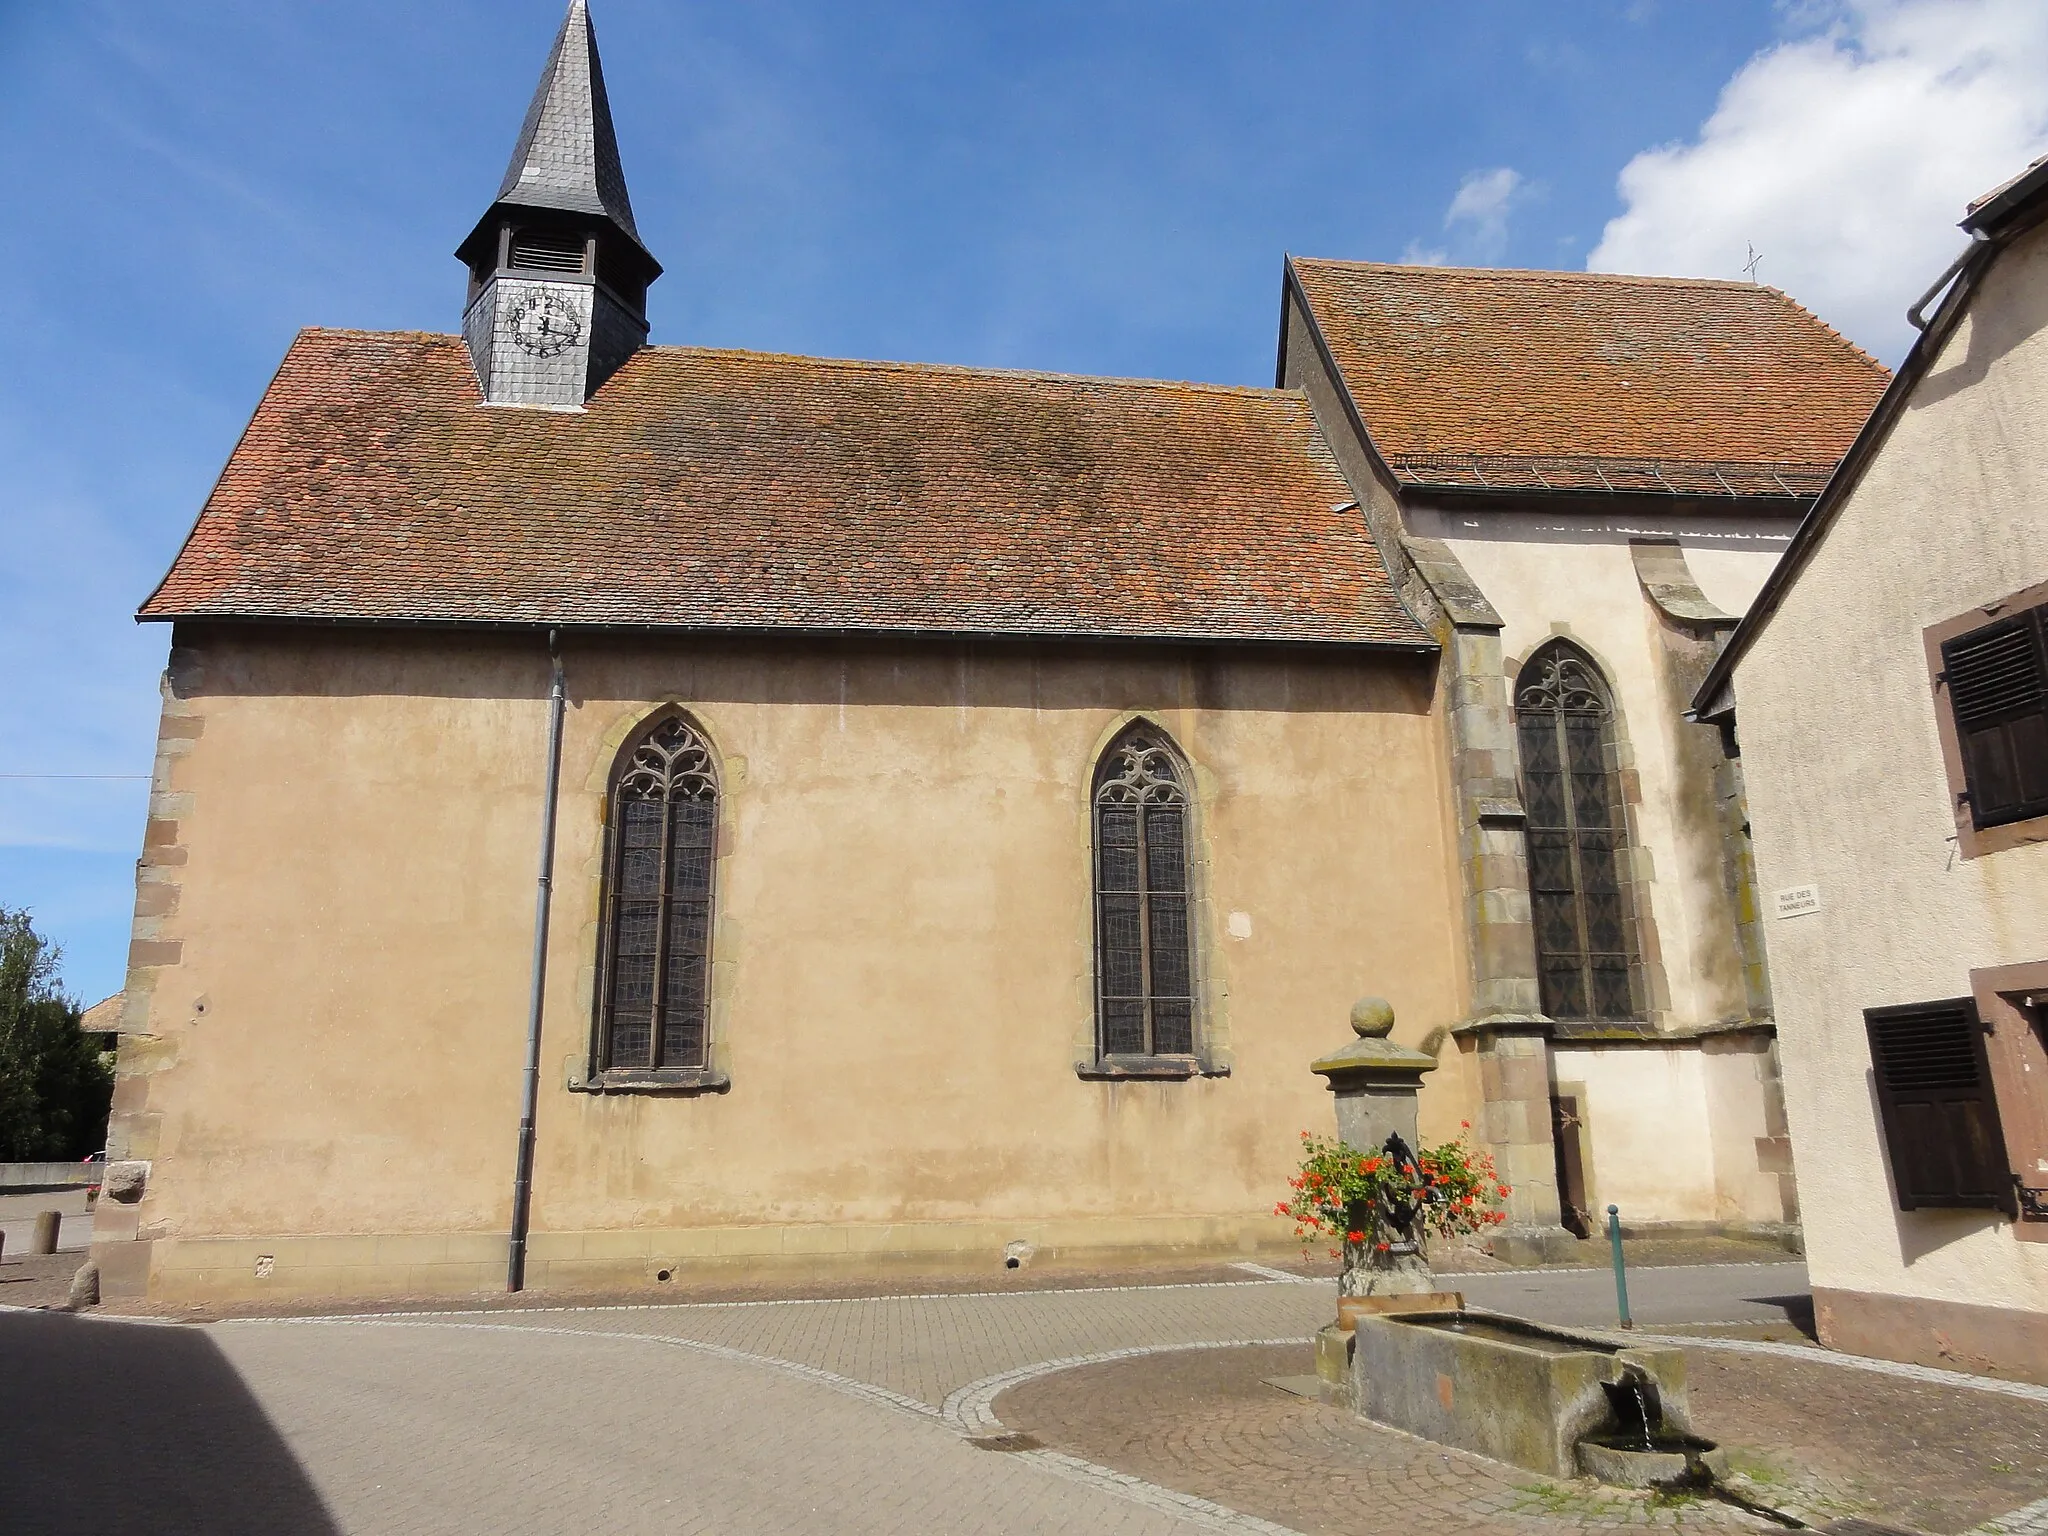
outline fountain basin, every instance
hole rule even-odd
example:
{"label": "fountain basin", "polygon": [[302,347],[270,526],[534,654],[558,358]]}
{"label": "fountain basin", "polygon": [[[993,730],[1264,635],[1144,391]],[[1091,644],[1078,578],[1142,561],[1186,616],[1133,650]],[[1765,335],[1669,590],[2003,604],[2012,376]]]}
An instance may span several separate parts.
{"label": "fountain basin", "polygon": [[1727,1455],[1714,1442],[1681,1433],[1651,1436],[1646,1446],[1633,1436],[1594,1434],[1581,1439],[1576,1450],[1580,1469],[1606,1483],[1633,1488],[1700,1486],[1727,1477],[1729,1469]]}
{"label": "fountain basin", "polygon": [[1681,1435],[1689,1432],[1684,1355],[1675,1349],[1631,1346],[1498,1314],[1470,1311],[1359,1316],[1350,1361],[1352,1406],[1367,1418],[1429,1439],[1558,1478],[1573,1478],[1580,1470],[1578,1443],[1587,1436],[1621,1428],[1609,1387],[1625,1393],[1645,1384],[1661,1408],[1661,1431]]}
{"label": "fountain basin", "polygon": [[1370,1295],[1343,1295],[1339,1298],[1337,1328],[1347,1331],[1352,1330],[1358,1316],[1408,1312],[1444,1313],[1462,1311],[1464,1304],[1463,1294],[1459,1292],[1430,1291],[1402,1294]]}

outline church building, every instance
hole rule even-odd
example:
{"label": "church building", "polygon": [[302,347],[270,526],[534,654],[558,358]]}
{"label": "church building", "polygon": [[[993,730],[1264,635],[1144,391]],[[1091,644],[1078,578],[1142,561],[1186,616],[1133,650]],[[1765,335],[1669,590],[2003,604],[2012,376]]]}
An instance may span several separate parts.
{"label": "church building", "polygon": [[104,1294],[169,1298],[636,1286],[706,1272],[998,1267],[1021,1251],[1107,1257],[1278,1250],[1298,1131],[1330,1125],[1329,1097],[1307,1063],[1343,1041],[1355,998],[1389,998],[1399,1038],[1437,1057],[1421,1103],[1426,1140],[1474,1129],[1516,1184],[1503,1253],[1556,1250],[1608,1199],[1647,1227],[1796,1229],[1735,741],[1680,711],[1887,380],[1884,370],[1776,291],[1743,284],[1290,261],[1273,389],[649,346],[645,294],[662,270],[636,229],[584,0],[574,0],[493,201],[457,250],[468,275],[461,335],[307,329],[293,342],[178,557],[138,617],[170,626],[161,725],[124,1002],[108,1183],[92,1242]]}

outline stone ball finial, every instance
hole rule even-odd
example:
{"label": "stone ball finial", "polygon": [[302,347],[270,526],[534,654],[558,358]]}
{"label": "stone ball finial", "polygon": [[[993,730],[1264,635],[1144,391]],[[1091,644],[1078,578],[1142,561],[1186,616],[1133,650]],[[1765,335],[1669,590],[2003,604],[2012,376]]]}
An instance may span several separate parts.
{"label": "stone ball finial", "polygon": [[1391,1033],[1395,1018],[1392,1006],[1382,997],[1366,997],[1358,1000],[1351,1009],[1350,1022],[1355,1033],[1362,1038],[1385,1038]]}

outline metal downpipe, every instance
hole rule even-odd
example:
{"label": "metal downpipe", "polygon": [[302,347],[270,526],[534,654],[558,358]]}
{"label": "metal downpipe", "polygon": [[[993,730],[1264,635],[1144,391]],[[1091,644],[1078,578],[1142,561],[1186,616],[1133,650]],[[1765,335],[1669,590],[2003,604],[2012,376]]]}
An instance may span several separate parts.
{"label": "metal downpipe", "polygon": [[547,643],[553,672],[549,702],[549,743],[536,900],[529,1011],[506,1286],[508,1293],[523,1289],[536,1136],[536,1119],[545,978],[565,701],[564,675],[558,630],[550,630]]}
{"label": "metal downpipe", "polygon": [[1980,231],[1972,231],[1970,244],[1963,249],[1933,283],[1906,312],[1906,320],[1916,331],[1926,332],[1929,322],[1924,313],[1925,309],[1941,296],[1971,257],[1990,239]]}

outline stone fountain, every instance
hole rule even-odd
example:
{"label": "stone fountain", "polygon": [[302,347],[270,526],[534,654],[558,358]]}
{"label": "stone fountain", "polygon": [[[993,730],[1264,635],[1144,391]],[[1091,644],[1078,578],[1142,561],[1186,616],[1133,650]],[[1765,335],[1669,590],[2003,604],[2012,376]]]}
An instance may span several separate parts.
{"label": "stone fountain", "polygon": [[1678,1349],[1629,1345],[1503,1315],[1470,1311],[1361,1317],[1355,1329],[1349,1398],[1367,1419],[1561,1479],[1587,1472],[1606,1481],[1646,1487],[1726,1470],[1714,1445],[1691,1434],[1684,1357]]}
{"label": "stone fountain", "polygon": [[[1394,1212],[1394,1242],[1345,1245],[1338,1320],[1316,1336],[1317,1372],[1323,1397],[1391,1427],[1559,1478],[1584,1473],[1634,1487],[1709,1480],[1726,1469],[1713,1444],[1690,1433],[1684,1357],[1677,1349],[1635,1345],[1464,1307],[1461,1294],[1441,1290],[1430,1268],[1413,1208]],[[1422,1075],[1437,1065],[1430,1055],[1392,1042],[1393,1010],[1383,998],[1365,998],[1351,1010],[1354,1042],[1311,1063],[1334,1093],[1339,1139],[1356,1149],[1387,1149],[1408,1158],[1418,1139],[1417,1102]]]}

